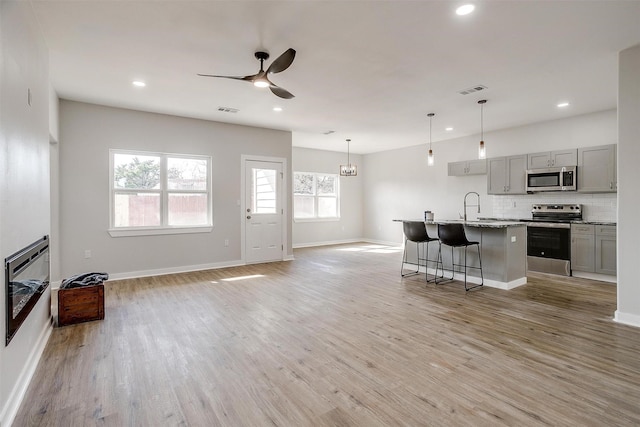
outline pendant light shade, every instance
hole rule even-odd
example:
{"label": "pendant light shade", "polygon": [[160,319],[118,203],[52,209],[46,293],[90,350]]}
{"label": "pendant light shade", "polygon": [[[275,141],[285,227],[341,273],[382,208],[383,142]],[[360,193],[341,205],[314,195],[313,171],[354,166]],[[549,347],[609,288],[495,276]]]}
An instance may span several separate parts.
{"label": "pendant light shade", "polygon": [[477,102],[479,103],[481,107],[481,135],[478,152],[478,158],[481,159],[485,159],[486,157],[486,151],[485,144],[483,136],[483,110],[484,104],[488,101],[486,100],[481,100]]}
{"label": "pendant light shade", "polygon": [[340,175],[343,176],[356,176],[357,174],[357,166],[353,164],[350,163],[350,139],[346,139],[346,140],[348,147],[348,151],[347,164],[345,165],[340,165]]}
{"label": "pendant light shade", "polygon": [[432,119],[435,114],[433,113],[429,113],[428,116],[430,120],[429,144],[428,156],[427,161],[428,159],[428,166],[433,166],[434,164],[434,157],[432,147]]}

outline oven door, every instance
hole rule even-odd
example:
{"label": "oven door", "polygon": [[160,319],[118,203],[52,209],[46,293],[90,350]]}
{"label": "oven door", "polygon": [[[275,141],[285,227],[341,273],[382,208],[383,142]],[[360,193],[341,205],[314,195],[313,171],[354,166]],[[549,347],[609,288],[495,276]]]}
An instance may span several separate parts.
{"label": "oven door", "polygon": [[529,224],[527,228],[527,255],[537,257],[570,261],[570,224],[558,223],[560,224],[540,225],[535,225]]}

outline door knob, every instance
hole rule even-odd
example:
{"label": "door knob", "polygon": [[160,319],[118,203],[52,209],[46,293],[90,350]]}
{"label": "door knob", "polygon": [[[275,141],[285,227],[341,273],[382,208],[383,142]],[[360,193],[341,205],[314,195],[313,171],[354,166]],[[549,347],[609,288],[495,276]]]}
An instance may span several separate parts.
{"label": "door knob", "polygon": [[248,214],[246,218],[248,219],[251,219],[251,216],[249,215]]}

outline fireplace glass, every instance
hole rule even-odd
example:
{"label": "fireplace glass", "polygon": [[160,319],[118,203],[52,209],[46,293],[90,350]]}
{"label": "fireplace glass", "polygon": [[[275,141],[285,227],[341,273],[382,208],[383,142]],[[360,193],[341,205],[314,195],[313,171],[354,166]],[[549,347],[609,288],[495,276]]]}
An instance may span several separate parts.
{"label": "fireplace glass", "polygon": [[6,345],[8,345],[18,329],[27,317],[49,284],[49,236],[44,237],[5,259],[6,299],[7,308],[6,313],[7,320]]}

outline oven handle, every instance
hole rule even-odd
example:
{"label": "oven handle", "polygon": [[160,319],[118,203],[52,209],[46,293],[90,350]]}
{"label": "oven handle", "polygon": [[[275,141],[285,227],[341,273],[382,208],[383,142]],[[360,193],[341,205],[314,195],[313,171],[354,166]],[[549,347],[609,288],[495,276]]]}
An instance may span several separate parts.
{"label": "oven handle", "polygon": [[570,229],[571,227],[572,226],[568,223],[556,223],[536,222],[527,222],[527,227],[549,228],[553,228]]}

